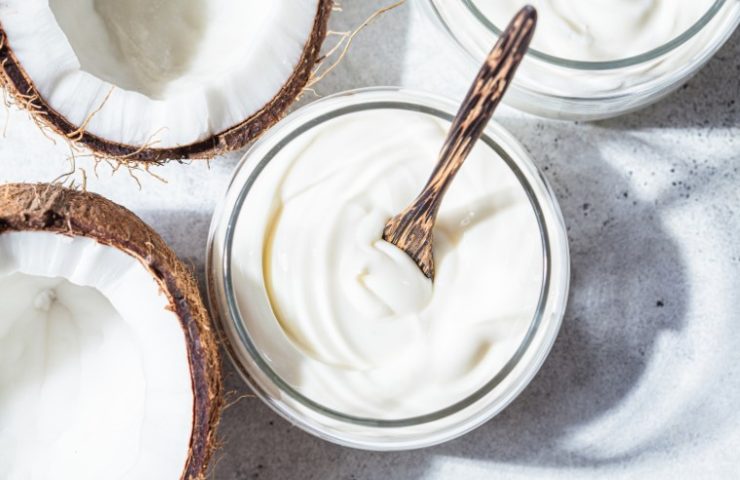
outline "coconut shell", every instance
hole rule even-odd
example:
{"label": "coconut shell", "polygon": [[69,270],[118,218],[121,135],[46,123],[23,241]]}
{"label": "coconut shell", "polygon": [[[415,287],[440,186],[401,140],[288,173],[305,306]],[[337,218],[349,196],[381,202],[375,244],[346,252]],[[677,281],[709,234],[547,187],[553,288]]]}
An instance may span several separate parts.
{"label": "coconut shell", "polygon": [[143,145],[129,145],[116,142],[80,130],[80,126],[72,123],[52,107],[40,93],[12,50],[12,39],[8,39],[0,18],[0,81],[19,105],[29,111],[37,121],[73,142],[84,146],[101,157],[128,162],[140,162],[161,163],[167,160],[208,159],[220,154],[242,148],[272,126],[286,114],[289,107],[300,95],[311,77],[312,72],[320,57],[321,46],[326,35],[328,22],[333,5],[333,0],[319,0],[312,30],[293,73],[278,92],[266,105],[241,122],[226,130],[200,141],[172,148],[156,148]]}
{"label": "coconut shell", "polygon": [[36,231],[53,232],[69,236],[87,237],[125,252],[139,260],[152,275],[169,301],[169,308],[177,314],[186,337],[194,398],[194,414],[189,456],[182,475],[184,480],[199,480],[205,478],[208,463],[216,445],[216,430],[223,402],[218,349],[214,332],[193,275],[161,237],[133,213],[97,194],[67,189],[57,185],[41,184],[10,184],[0,186],[0,234],[15,231]]}

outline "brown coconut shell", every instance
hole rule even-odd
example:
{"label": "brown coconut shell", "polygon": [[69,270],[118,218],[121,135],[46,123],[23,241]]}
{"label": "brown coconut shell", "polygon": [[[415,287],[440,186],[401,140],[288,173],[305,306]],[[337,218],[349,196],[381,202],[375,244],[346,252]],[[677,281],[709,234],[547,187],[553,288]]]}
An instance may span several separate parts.
{"label": "brown coconut shell", "polygon": [[333,0],[319,0],[312,30],[293,73],[278,92],[266,105],[246,119],[230,128],[203,140],[172,148],[157,148],[144,145],[129,145],[109,140],[82,130],[80,125],[73,124],[51,106],[41,94],[15,55],[12,49],[12,39],[7,36],[0,18],[0,80],[17,104],[30,112],[37,121],[73,142],[84,146],[101,157],[129,162],[142,162],[161,163],[167,160],[208,159],[220,154],[242,148],[272,126],[286,114],[289,107],[300,95],[311,77],[314,67],[320,59],[320,50],[327,32],[328,21],[333,7]]}
{"label": "brown coconut shell", "polygon": [[194,397],[194,413],[189,455],[181,478],[185,480],[199,480],[205,478],[207,467],[216,445],[216,430],[223,402],[219,357],[216,339],[196,282],[192,274],[160,236],[133,213],[97,194],[67,189],[57,185],[41,184],[9,184],[0,186],[0,234],[15,231],[36,231],[53,232],[69,236],[87,237],[125,252],[139,260],[152,275],[169,301],[169,307],[179,318],[186,337]]}

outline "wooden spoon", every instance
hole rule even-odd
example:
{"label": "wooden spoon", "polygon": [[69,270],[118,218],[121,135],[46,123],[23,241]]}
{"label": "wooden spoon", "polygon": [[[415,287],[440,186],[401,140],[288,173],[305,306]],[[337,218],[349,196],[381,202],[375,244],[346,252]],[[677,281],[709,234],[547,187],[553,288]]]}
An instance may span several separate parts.
{"label": "wooden spoon", "polygon": [[485,61],[452,123],[436,166],[423,190],[407,208],[386,223],[382,238],[402,249],[413,259],[428,278],[434,279],[434,265],[432,243],[432,233],[441,201],[447,189],[475,143],[480,137],[507,88],[528,47],[536,26],[537,12],[532,6],[525,6],[517,14],[503,33]]}

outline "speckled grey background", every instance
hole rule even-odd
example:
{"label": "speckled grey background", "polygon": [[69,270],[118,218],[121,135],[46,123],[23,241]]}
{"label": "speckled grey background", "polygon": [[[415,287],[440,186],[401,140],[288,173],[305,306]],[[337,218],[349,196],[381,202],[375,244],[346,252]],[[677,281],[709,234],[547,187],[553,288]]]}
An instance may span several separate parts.
{"label": "speckled grey background", "polygon": [[[738,32],[698,76],[660,104],[623,118],[590,124],[545,121],[503,107],[496,117],[522,141],[551,181],[561,203],[571,239],[573,274],[568,314],[552,353],[536,379],[508,409],[484,426],[459,440],[423,451],[385,454],[361,452],[335,446],[314,438],[289,425],[254,398],[240,398],[224,414],[221,431],[224,447],[218,452],[215,479],[507,479],[648,478],[653,479],[740,478],[740,50]],[[414,11],[413,5],[406,5],[381,18],[358,37],[347,60],[317,89],[321,95],[353,87],[398,84],[461,98],[474,71]],[[203,278],[205,244],[211,213],[240,154],[231,154],[210,164],[170,165],[156,171],[169,181],[165,185],[141,173],[142,190],[125,174],[112,175],[104,166],[88,187],[132,208],[159,231]],[[49,142],[21,112],[0,113],[0,122],[8,120],[6,136],[0,143],[0,181],[40,181],[53,179],[66,168],[67,146]],[[332,21],[334,30],[346,30],[358,24],[384,2],[348,0]],[[233,400],[249,392],[228,364],[225,379]]]}

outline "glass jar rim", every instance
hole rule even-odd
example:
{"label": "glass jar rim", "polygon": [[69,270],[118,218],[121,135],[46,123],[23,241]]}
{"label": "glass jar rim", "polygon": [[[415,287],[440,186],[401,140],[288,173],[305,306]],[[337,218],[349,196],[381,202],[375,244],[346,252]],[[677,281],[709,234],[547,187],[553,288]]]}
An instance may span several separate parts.
{"label": "glass jar rim", "polygon": [[[716,0],[700,18],[686,30],[667,42],[644,53],[620,59],[601,61],[589,61],[569,59],[548,54],[532,47],[528,49],[528,55],[556,66],[579,70],[591,71],[614,70],[633,66],[652,61],[672,51],[686,43],[705,27],[708,23],[712,21],[728,0]],[[496,36],[501,36],[502,30],[486,17],[471,0],[462,0],[462,2],[479,23]],[[438,17],[443,18],[434,4],[434,0],[429,0]]]}
{"label": "glass jar rim", "polygon": [[[538,331],[550,322],[556,322],[555,334],[543,345],[543,361],[555,338],[562,318],[544,318],[545,312],[552,303],[564,300],[568,290],[567,280],[559,289],[555,288],[556,298],[551,288],[553,270],[552,265],[551,236],[564,234],[561,214],[553,193],[540,173],[526,156],[526,160],[544,186],[549,209],[555,211],[560,221],[559,231],[550,232],[538,195],[517,163],[501,145],[491,137],[491,127],[487,128],[481,139],[501,157],[516,176],[525,191],[537,218],[543,249],[543,262],[542,283],[537,308],[522,342],[508,363],[485,384],[461,400],[447,407],[427,414],[401,419],[377,419],[350,415],[327,407],[305,396],[280,376],[263,357],[248,332],[236,298],[232,277],[232,253],[236,226],[242,208],[251,188],[268,162],[293,140],[312,128],[326,121],[354,112],[384,108],[395,108],[429,114],[449,121],[454,117],[455,105],[448,100],[429,94],[391,87],[371,87],[343,92],[320,99],[294,113],[279,124],[254,144],[242,159],[234,174],[235,179],[251,153],[264,144],[273,142],[243,183],[229,212],[223,217],[216,215],[211,230],[208,259],[210,264],[212,241],[216,230],[215,225],[221,218],[227,218],[221,265],[227,315],[220,315],[220,321],[229,322],[236,331],[239,341],[260,371],[282,392],[302,406],[323,416],[346,423],[360,426],[380,428],[401,428],[427,424],[451,416],[474,404],[494,390],[518,364],[533,342]],[[244,367],[227,341],[227,351],[238,368],[258,395],[281,414],[286,415],[282,408],[276,408],[271,397]],[[334,107],[318,115],[313,112],[326,103],[349,97],[361,99],[338,108]],[[386,94],[387,99],[361,100],[373,94]],[[566,240],[565,253],[566,264],[569,264]],[[407,98],[402,100],[399,91]],[[529,377],[521,388],[529,382]]]}

